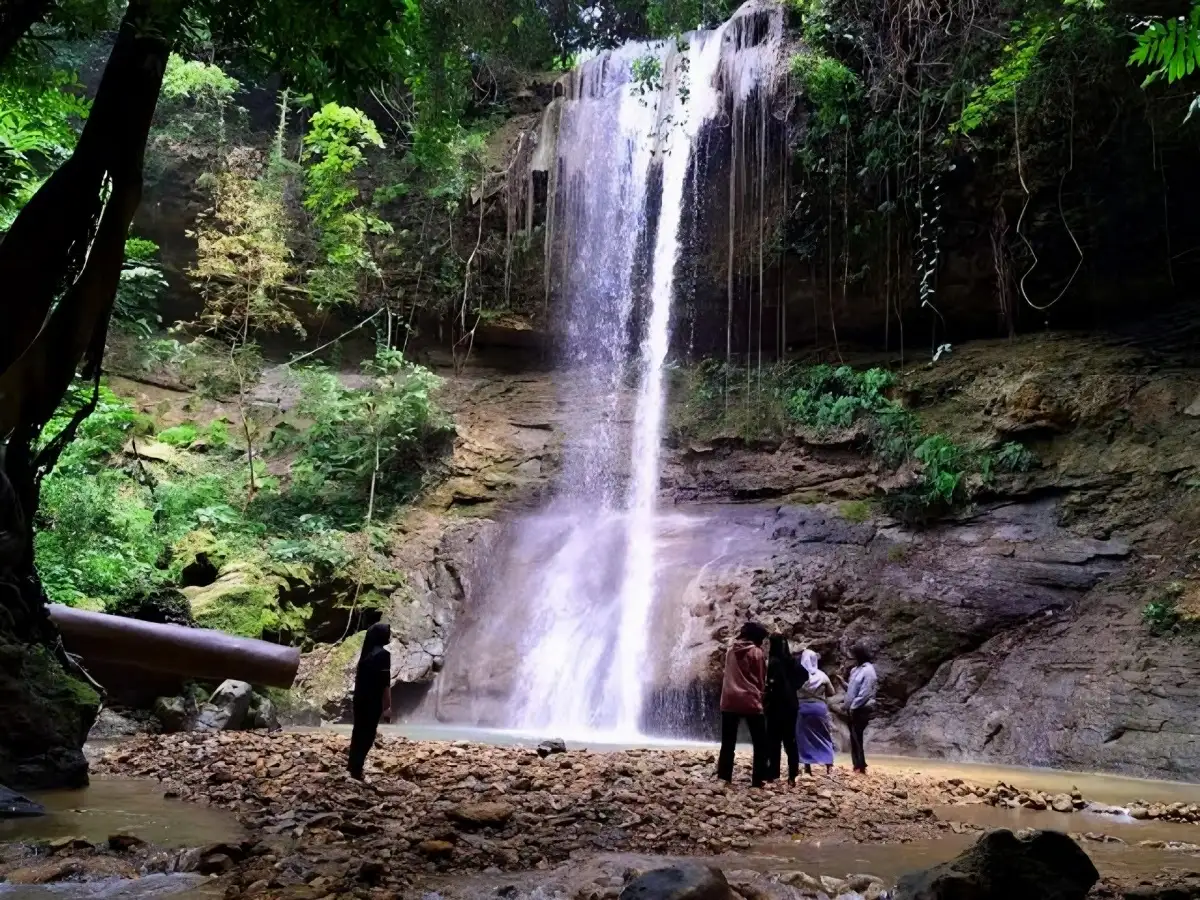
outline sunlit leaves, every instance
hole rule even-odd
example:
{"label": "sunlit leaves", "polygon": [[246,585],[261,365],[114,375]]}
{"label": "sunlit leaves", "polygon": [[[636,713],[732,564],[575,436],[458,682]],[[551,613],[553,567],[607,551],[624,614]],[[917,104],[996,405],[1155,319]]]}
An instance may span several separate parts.
{"label": "sunlit leaves", "polygon": [[1137,44],[1128,62],[1132,65],[1152,68],[1142,85],[1147,86],[1160,78],[1165,78],[1169,85],[1193,73],[1200,64],[1200,1],[1193,4],[1189,16],[1150,21],[1136,37]]}

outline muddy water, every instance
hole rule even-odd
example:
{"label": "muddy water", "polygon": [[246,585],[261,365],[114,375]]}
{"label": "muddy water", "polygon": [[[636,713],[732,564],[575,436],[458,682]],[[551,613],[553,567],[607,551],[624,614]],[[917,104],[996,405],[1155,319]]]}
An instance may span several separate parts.
{"label": "muddy water", "polygon": [[129,779],[94,778],[87,788],[70,791],[31,792],[30,797],[47,807],[48,814],[44,817],[0,821],[0,842],[40,840],[76,835],[97,844],[116,832],[129,832],[152,844],[167,848],[200,846],[240,838],[243,832],[233,815],[226,811],[165,798],[158,782]]}
{"label": "muddy water", "polygon": [[173,875],[150,875],[134,880],[113,878],[84,883],[63,883],[40,886],[11,885],[0,883],[0,900],[140,900],[168,896],[175,900],[221,900],[225,889],[218,884],[210,883],[198,876],[177,874]]}

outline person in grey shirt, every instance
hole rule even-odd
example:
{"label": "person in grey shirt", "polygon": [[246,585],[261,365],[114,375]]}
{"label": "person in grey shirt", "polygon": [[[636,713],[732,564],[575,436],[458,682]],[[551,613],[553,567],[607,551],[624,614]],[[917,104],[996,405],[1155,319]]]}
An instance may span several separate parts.
{"label": "person in grey shirt", "polygon": [[878,676],[872,662],[871,652],[865,643],[859,642],[852,647],[852,654],[857,664],[851,673],[846,694],[846,704],[849,720],[853,768],[856,773],[866,774],[867,768],[864,750],[864,735],[875,705],[878,686]]}

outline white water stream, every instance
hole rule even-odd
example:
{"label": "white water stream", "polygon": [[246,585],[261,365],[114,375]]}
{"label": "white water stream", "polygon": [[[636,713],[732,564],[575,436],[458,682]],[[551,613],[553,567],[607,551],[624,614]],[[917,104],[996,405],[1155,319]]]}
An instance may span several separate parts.
{"label": "white water stream", "polygon": [[[679,515],[665,519],[657,510],[665,400],[665,379],[684,230],[695,225],[697,190],[687,190],[703,154],[701,136],[707,127],[732,128],[754,86],[769,77],[762,60],[778,61],[778,31],[753,14],[673,41],[630,44],[592,56],[560,82],[561,95],[547,111],[534,163],[548,168],[547,263],[559,328],[560,397],[568,413],[561,475],[554,498],[545,509],[516,523],[483,599],[478,634],[457,641],[454,683],[504,709],[487,713],[490,723],[534,734],[632,739],[642,733],[650,664],[649,634],[663,579],[660,551],[665,534],[679,527]],[[778,7],[771,7],[770,22],[782,22]],[[548,144],[558,125],[554,153]]]}

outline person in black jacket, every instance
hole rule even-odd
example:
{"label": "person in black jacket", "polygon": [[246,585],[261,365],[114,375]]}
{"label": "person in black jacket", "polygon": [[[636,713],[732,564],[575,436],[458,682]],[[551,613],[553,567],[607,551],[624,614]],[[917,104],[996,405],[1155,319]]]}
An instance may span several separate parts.
{"label": "person in black jacket", "polygon": [[390,712],[391,657],[388,648],[390,640],[390,627],[385,623],[376,623],[367,630],[357,666],[353,699],[353,725],[349,753],[349,771],[351,778],[363,780],[363,768],[367,755],[374,743],[381,716]]}
{"label": "person in black jacket", "polygon": [[767,684],[765,692],[764,705],[767,724],[768,749],[766,763],[766,777],[770,780],[779,779],[781,772],[781,746],[786,752],[788,763],[788,783],[795,784],[799,766],[796,738],[796,726],[798,705],[795,666],[786,638],[778,633],[770,636],[767,664]]}

